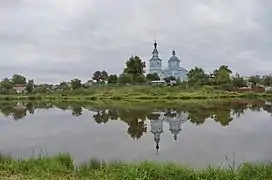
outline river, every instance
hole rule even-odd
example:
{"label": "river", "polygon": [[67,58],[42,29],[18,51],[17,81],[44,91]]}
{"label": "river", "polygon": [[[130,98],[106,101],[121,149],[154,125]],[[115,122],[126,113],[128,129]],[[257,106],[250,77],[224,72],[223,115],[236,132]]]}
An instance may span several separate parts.
{"label": "river", "polygon": [[235,102],[227,103],[187,104],[182,106],[177,105],[154,107],[143,106],[137,107],[127,105],[126,107],[100,107],[77,103],[69,103],[61,104],[32,102],[34,103],[12,102],[0,103],[1,114],[0,119],[0,152],[16,157],[28,157],[39,154],[44,155],[52,155],[62,152],[69,152],[74,158],[76,163],[81,163],[91,158],[103,159],[107,161],[118,160],[126,162],[143,161],[148,160],[152,161],[165,162],[169,161],[197,168],[205,167],[209,165],[222,166],[227,166],[234,163],[238,164],[242,162],[264,162],[272,160],[272,146],[271,142],[272,136],[272,111],[271,102],[265,101],[258,101],[253,103]]}

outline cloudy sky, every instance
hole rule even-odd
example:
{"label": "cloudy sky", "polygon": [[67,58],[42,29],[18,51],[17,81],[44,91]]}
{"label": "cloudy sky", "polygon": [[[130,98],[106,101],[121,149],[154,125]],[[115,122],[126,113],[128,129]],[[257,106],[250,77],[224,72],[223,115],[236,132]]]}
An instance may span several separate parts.
{"label": "cloudy sky", "polygon": [[239,71],[242,75],[259,74],[267,74],[272,72],[272,21],[270,17],[272,13],[272,1],[267,0],[162,0],[0,0],[0,78],[8,77],[15,73],[19,73],[34,79],[37,83],[57,82],[74,78],[79,78],[83,80],[91,79],[93,73],[97,70],[105,70],[111,73],[120,73],[124,66],[124,62],[132,55],[138,55],[145,61],[150,60],[154,39],[157,39],[160,56],[164,61],[164,66],[166,66],[172,50],[175,49],[185,68],[189,69],[196,66],[204,68],[208,72],[216,68],[221,64],[226,64],[235,71]]}

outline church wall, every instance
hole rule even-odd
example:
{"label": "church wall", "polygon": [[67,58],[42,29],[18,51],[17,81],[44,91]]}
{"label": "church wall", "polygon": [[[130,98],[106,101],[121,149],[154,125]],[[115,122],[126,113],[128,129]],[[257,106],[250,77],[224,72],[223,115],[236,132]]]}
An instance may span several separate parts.
{"label": "church wall", "polygon": [[185,81],[187,78],[187,71],[177,70],[164,70],[165,74],[167,74],[168,77],[171,76],[175,77],[177,80],[178,78],[182,81]]}

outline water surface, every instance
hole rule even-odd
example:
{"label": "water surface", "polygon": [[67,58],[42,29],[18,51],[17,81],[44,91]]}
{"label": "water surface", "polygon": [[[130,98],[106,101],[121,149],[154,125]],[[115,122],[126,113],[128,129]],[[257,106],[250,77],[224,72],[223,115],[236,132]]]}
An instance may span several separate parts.
{"label": "water surface", "polygon": [[0,117],[0,151],[16,157],[28,157],[38,153],[52,155],[61,152],[69,152],[75,159],[76,163],[80,163],[92,158],[97,158],[107,160],[119,160],[128,162],[149,160],[156,161],[170,161],[196,167],[205,167],[210,164],[215,165],[245,162],[268,161],[272,160],[272,145],[270,141],[272,137],[272,109],[271,102],[259,101],[252,104],[240,103],[229,103],[177,106],[158,108],[147,107],[135,108],[131,107],[121,108],[100,108],[78,104],[61,104],[55,105],[51,103],[0,103],[0,109],[2,113]]}

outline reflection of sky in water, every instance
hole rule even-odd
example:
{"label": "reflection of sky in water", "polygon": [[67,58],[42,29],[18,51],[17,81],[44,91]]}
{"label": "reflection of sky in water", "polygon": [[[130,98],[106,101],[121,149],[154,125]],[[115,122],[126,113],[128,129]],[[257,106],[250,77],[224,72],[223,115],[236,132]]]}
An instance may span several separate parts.
{"label": "reflection of sky in water", "polygon": [[186,121],[182,126],[176,142],[174,141],[173,136],[169,130],[169,123],[164,123],[164,131],[161,135],[159,153],[157,156],[153,135],[150,131],[150,123],[147,124],[147,132],[138,140],[134,140],[127,134],[128,126],[125,122],[113,120],[109,120],[107,124],[102,123],[98,125],[93,119],[93,113],[88,111],[83,111],[82,115],[78,117],[71,116],[71,111],[63,111],[54,109],[35,111],[35,115],[28,115],[23,119],[15,121],[10,117],[0,117],[0,152],[9,153],[15,156],[27,156],[32,155],[34,148],[36,152],[45,148],[48,154],[52,154],[60,152],[69,152],[75,157],[77,162],[81,162],[89,158],[93,157],[105,159],[114,159],[131,161],[145,159],[163,161],[173,161],[197,167],[205,166],[208,163],[218,164],[224,160],[227,155],[231,160],[242,161],[264,161],[272,159],[272,145],[270,141],[272,137],[272,119],[267,112],[252,112],[249,110],[238,119],[234,119],[229,126],[224,127],[214,120],[208,119],[202,124],[197,126]]}

